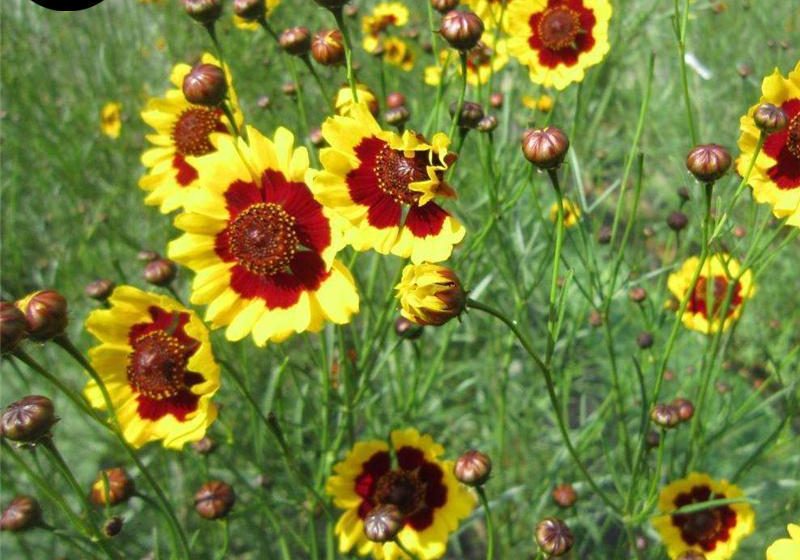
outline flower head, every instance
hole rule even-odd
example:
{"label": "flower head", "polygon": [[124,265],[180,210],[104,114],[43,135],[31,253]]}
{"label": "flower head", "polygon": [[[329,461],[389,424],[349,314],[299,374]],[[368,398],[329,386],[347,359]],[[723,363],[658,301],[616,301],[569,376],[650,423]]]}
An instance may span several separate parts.
{"label": "flower head", "polygon": [[509,52],[529,68],[531,82],[561,90],[566,88],[569,84],[582,81],[586,69],[601,62],[609,49],[608,26],[612,11],[609,0],[512,0],[508,6],[504,24],[509,35]]}
{"label": "flower head", "polygon": [[345,511],[336,525],[340,552],[345,553],[355,548],[361,555],[371,554],[378,559],[395,559],[405,557],[394,542],[379,543],[370,541],[365,533],[365,520],[374,508],[391,504],[398,508],[403,519],[403,525],[396,537],[407,549],[421,559],[439,558],[444,554],[449,533],[455,530],[462,519],[469,515],[475,504],[475,499],[466,488],[459,484],[453,474],[453,462],[440,459],[445,450],[428,436],[420,434],[416,429],[393,430],[390,437],[393,454],[386,441],[376,440],[358,442],[343,461],[334,466],[334,474],[327,481],[326,492],[333,497],[334,504]]}
{"label": "flower head", "polygon": [[269,341],[281,341],[298,332],[318,332],[327,319],[338,324],[347,323],[358,310],[358,296],[350,272],[334,257],[342,245],[340,227],[333,212],[322,206],[304,180],[309,164],[307,149],[294,147],[294,137],[286,128],[279,128],[270,140],[254,129],[247,128],[248,142],[221,135],[215,154],[190,160],[208,180],[185,199],[186,212],[176,217],[175,226],[187,233],[169,244],[169,257],[197,272],[192,285],[192,304],[209,304],[204,318],[215,327],[227,326],[226,335],[229,340],[239,340],[250,334],[259,347]]}
{"label": "flower head", "polygon": [[450,269],[439,265],[428,263],[423,263],[418,265],[409,264],[404,268],[401,280],[396,287],[402,310],[402,315],[413,322],[420,325],[441,325],[462,313],[465,307],[466,295],[455,273]]}
{"label": "flower head", "polygon": [[384,40],[382,44],[383,50],[383,57],[385,62],[391,65],[396,66],[407,72],[413,68],[415,60],[414,53],[406,42],[399,38],[393,37],[389,37]]}
{"label": "flower head", "polygon": [[662,515],[654,518],[653,523],[660,534],[670,558],[675,559],[687,551],[695,551],[704,554],[707,560],[726,560],[734,554],[740,541],[754,531],[754,513],[749,504],[742,502],[728,504],[687,513],[672,513],[680,508],[717,499],[738,498],[743,496],[741,489],[725,480],[715,481],[705,474],[691,473],[688,477],[673,482],[661,490],[658,506]]}
{"label": "flower head", "polygon": [[[575,226],[579,222],[581,215],[581,211],[579,205],[567,199],[563,199],[564,214],[563,222],[565,227],[568,228]],[[558,218],[559,206],[557,202],[549,208],[549,220],[555,224]]]}
{"label": "flower head", "polygon": [[753,190],[754,198],[760,203],[765,203],[771,205],[773,214],[778,218],[788,218],[787,224],[800,228],[800,61],[794,69],[784,78],[776,68],[773,74],[765,78],[762,83],[762,95],[758,103],[752,106],[746,115],[742,116],[740,122],[741,134],[738,143],[741,154],[737,161],[737,170],[740,175],[745,176],[752,162],[760,132],[754,118],[756,112],[763,103],[770,103],[782,109],[788,123],[785,127],[767,135],[762,150],[756,159],[748,183]]}
{"label": "flower head", "polygon": [[789,524],[787,528],[790,538],[779,539],[769,546],[766,552],[766,560],[791,560],[800,558],[800,525],[794,524]]}
{"label": "flower head", "polygon": [[407,25],[409,14],[408,8],[402,2],[381,2],[375,6],[369,15],[365,15],[362,19],[362,31],[364,36],[362,45],[366,51],[371,53],[376,51],[380,43],[380,37],[391,27],[401,27]]}
{"label": "flower head", "polygon": [[[146,293],[130,286],[116,288],[108,301],[111,308],[92,311],[86,321],[86,329],[101,342],[89,351],[90,362],[100,376],[108,392],[125,439],[135,447],[140,447],[148,442],[162,440],[165,447],[179,449],[186,443],[203,437],[207,428],[216,418],[217,410],[211,400],[219,385],[219,367],[214,359],[206,327],[195,313],[168,297]],[[106,405],[102,392],[95,381],[90,381],[84,391],[91,405],[104,410]]]}
{"label": "flower head", "polygon": [[[491,75],[496,73],[508,63],[507,40],[499,38],[496,42],[493,33],[485,33],[477,45],[467,52],[467,83],[473,86],[488,83]],[[438,85],[441,79],[442,69],[446,63],[448,68],[455,68],[460,75],[461,68],[457,57],[444,49],[440,54],[440,65],[426,67],[424,76],[426,85]]]}
{"label": "flower head", "polygon": [[100,114],[100,128],[102,133],[113,139],[119,138],[122,124],[121,117],[121,111],[122,107],[120,103],[116,102],[107,102],[102,108]]}

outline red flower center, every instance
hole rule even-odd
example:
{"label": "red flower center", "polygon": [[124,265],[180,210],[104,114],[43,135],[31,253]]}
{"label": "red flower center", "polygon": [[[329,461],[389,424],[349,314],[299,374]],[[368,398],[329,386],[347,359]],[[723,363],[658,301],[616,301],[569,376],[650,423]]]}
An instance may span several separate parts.
{"label": "red flower center", "polygon": [[420,479],[418,471],[405,471],[398,468],[383,475],[377,482],[373,497],[373,501],[378,505],[391,504],[396,506],[404,516],[410,516],[422,509],[425,505],[425,483]]}
{"label": "red flower center", "polygon": [[544,12],[538,26],[538,33],[544,46],[553,50],[558,50],[568,47],[574,47],[576,38],[581,31],[580,22],[580,15],[576,12],[566,7],[560,6],[561,7],[549,8]]}
{"label": "red flower center", "polygon": [[129,382],[135,391],[151,399],[160,400],[176,396],[185,386],[184,380],[188,358],[181,343],[162,329],[141,336],[133,342],[133,351],[127,369],[127,374]]}
{"label": "red flower center", "polygon": [[[680,529],[682,539],[688,546],[698,545],[706,552],[713,551],[719,542],[726,542],[730,537],[730,531],[735,527],[737,520],[736,512],[726,505],[707,509],[687,514],[676,514],[671,516],[673,525]],[[679,494],[674,501],[675,506],[679,508],[695,503],[700,503],[715,499],[726,498],[721,494],[712,494],[708,486],[702,485],[693,487],[690,492]]]}
{"label": "red flower center", "polygon": [[[716,275],[713,279],[713,286],[708,286],[708,278],[704,277],[699,278],[689,302],[688,307],[689,311],[693,313],[700,313],[708,319],[718,319],[727,293],[729,281],[724,275]],[[741,285],[737,282],[733,290],[727,313],[727,317],[731,315],[742,301],[741,294]],[[711,298],[710,306],[707,300],[709,295],[709,289]]]}
{"label": "red flower center", "polygon": [[276,203],[256,203],[239,214],[230,225],[230,251],[239,264],[252,273],[259,276],[271,276],[288,268],[298,248],[298,239],[295,229],[295,219]]}
{"label": "red flower center", "polygon": [[209,134],[216,131],[221,132],[226,131],[220,119],[222,112],[218,109],[210,109],[198,107],[193,107],[183,111],[177,120],[173,128],[172,137],[178,152],[183,155],[200,156],[213,152],[214,148],[209,139]]}
{"label": "red flower center", "polygon": [[786,146],[790,153],[796,158],[800,159],[800,113],[796,113],[791,119],[787,128],[787,133]]}
{"label": "red flower center", "polygon": [[408,185],[414,182],[424,180],[428,178],[426,170],[428,152],[414,151],[412,157],[407,157],[402,151],[393,149],[385,143],[378,153],[375,160],[375,172],[379,188],[397,202],[415,206],[422,193],[411,191]]}

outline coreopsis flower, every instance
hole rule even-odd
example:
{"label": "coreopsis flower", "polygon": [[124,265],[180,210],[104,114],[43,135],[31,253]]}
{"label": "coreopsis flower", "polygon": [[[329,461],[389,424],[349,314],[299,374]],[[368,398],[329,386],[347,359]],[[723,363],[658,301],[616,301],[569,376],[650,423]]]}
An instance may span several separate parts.
{"label": "coreopsis flower", "polygon": [[498,27],[502,27],[504,21],[508,21],[505,15],[508,6],[510,2],[507,0],[463,0],[463,4],[471,9],[477,15],[481,18],[487,30],[493,30]]}
{"label": "coreopsis flower", "polygon": [[[357,104],[354,99],[352,89],[348,84],[340,88],[337,93],[335,101],[335,114],[342,116],[350,116],[354,106]],[[371,114],[376,115],[379,108],[377,99],[375,95],[365,84],[356,83],[357,95],[357,102],[366,104]]]}
{"label": "coreopsis flower", "polygon": [[[210,137],[212,133],[231,134],[228,121],[221,108],[196,105],[187,102],[182,89],[184,79],[192,68],[189,64],[178,64],[172,69],[170,81],[176,87],[167,91],[164,97],[151,99],[141,114],[143,120],[156,131],[146,137],[153,146],[142,154],[142,163],[149,171],[139,180],[139,186],[149,193],[145,199],[146,204],[159,206],[161,212],[168,213],[181,207],[183,198],[189,188],[194,188],[198,183],[199,175],[197,167],[189,163],[187,158],[205,155],[216,151]],[[232,87],[230,75],[226,68],[228,83],[228,95],[238,127],[242,124],[243,118],[236,101],[236,95]],[[201,63],[219,65],[218,60],[206,52],[201,59]]]}
{"label": "coreopsis flower", "polygon": [[362,19],[362,28],[363,36],[362,45],[365,50],[370,53],[374,53],[380,44],[380,37],[385,31],[391,27],[401,27],[407,25],[409,14],[408,8],[402,2],[383,2],[376,5],[369,15],[365,15]]}
{"label": "coreopsis flower", "polygon": [[713,480],[707,474],[691,473],[688,477],[671,483],[661,490],[658,506],[662,515],[653,518],[653,524],[660,534],[669,556],[673,559],[688,551],[695,551],[704,554],[707,560],[726,560],[734,554],[740,541],[753,532],[755,515],[750,505],[744,502],[726,504],[689,513],[672,513],[680,508],[713,500],[720,499],[740,498],[744,495],[741,489],[725,480]]}
{"label": "coreopsis flower", "polygon": [[766,560],[795,560],[800,558],[800,525],[796,524],[789,524],[787,528],[790,538],[779,539],[769,546],[766,552]]}
{"label": "coreopsis flower", "polygon": [[748,182],[753,191],[753,196],[758,202],[769,204],[775,216],[779,218],[788,218],[787,224],[800,228],[800,61],[785,79],[777,69],[762,81],[762,94],[759,103],[750,108],[747,114],[741,118],[740,125],[741,135],[737,145],[742,152],[737,161],[737,170],[740,175],[745,176],[752,160],[759,135],[759,131],[752,117],[761,103],[770,103],[782,109],[787,118],[788,126],[767,136],[762,150],[756,160]]}
{"label": "coreopsis flower", "polygon": [[333,497],[334,504],[345,511],[337,523],[335,530],[339,538],[339,551],[344,554],[355,548],[359,555],[371,554],[378,559],[397,559],[406,557],[394,542],[373,542],[368,539],[364,529],[365,519],[374,508],[387,505],[397,506],[402,516],[403,525],[396,537],[408,550],[421,560],[435,559],[444,555],[449,535],[474,508],[475,499],[464,486],[458,483],[453,474],[453,461],[440,459],[445,450],[429,436],[421,434],[415,429],[393,430],[390,437],[392,452],[387,441],[377,440],[357,442],[343,461],[334,466],[334,473],[326,482],[326,492]]}
{"label": "coreopsis flower", "polygon": [[[742,271],[739,262],[734,258],[725,254],[716,254],[709,257],[703,267],[693,292],[690,297],[681,321],[687,328],[709,334],[726,329],[741,316],[743,303],[754,295],[755,289],[750,269]],[[667,287],[678,301],[682,300],[690,287],[692,278],[700,264],[699,257],[691,257],[685,261],[679,270],[670,274]],[[735,282],[725,318],[720,317],[729,286],[733,282]]]}
{"label": "coreopsis flower", "polygon": [[554,101],[551,96],[545,94],[538,98],[526,95],[522,97],[521,102],[526,108],[544,113],[548,113],[553,110]]}
{"label": "coreopsis flower", "polygon": [[[493,33],[485,33],[477,45],[467,52],[467,83],[473,86],[488,83],[492,73],[496,73],[508,63],[507,40],[501,38],[495,42]],[[440,83],[442,70],[445,64],[450,68],[455,68],[459,76],[461,72],[461,67],[458,57],[443,49],[440,53],[440,65],[427,67],[424,75],[425,83],[436,86]]]}
{"label": "coreopsis flower", "polygon": [[[566,229],[575,226],[579,222],[581,215],[581,211],[579,205],[569,200],[565,199],[563,200],[564,214],[563,222]],[[551,222],[556,223],[558,218],[559,205],[556,201],[549,209],[549,218]]]}
{"label": "coreopsis flower", "polygon": [[612,11],[609,0],[512,0],[508,6],[504,24],[509,35],[509,52],[529,68],[531,82],[562,90],[572,83],[582,81],[586,69],[600,62],[609,50],[608,26]]}
{"label": "coreopsis flower", "polygon": [[[257,20],[252,20],[246,19],[234,13],[233,16],[233,22],[235,27],[241,30],[250,31],[256,31],[261,27]],[[269,14],[273,10],[281,3],[281,0],[264,0],[265,8],[265,14]]]}
{"label": "coreopsis flower", "polygon": [[406,42],[401,39],[394,37],[389,37],[384,40],[382,44],[383,48],[383,60],[390,65],[396,66],[407,72],[413,69],[415,60],[415,56],[413,51]]}
{"label": "coreopsis flower", "polygon": [[459,280],[453,271],[446,267],[430,263],[423,263],[418,265],[410,264],[404,268],[400,282],[395,287],[400,304],[402,316],[419,325],[432,325],[439,326],[460,315],[464,310],[466,299],[466,295]]}
{"label": "coreopsis flower", "polygon": [[313,179],[322,202],[345,217],[352,225],[347,234],[347,241],[358,251],[373,249],[381,253],[409,257],[414,263],[443,261],[449,257],[455,244],[463,239],[465,231],[461,224],[433,200],[439,197],[454,198],[456,193],[444,180],[444,173],[456,157],[447,151],[450,141],[444,133],[437,133],[430,142],[414,132],[406,131],[401,136],[394,132],[382,130],[365,106],[361,104],[353,107],[349,117],[338,116],[327,119],[322,128],[323,135],[330,147],[322,150],[319,156],[324,170],[314,174]]}
{"label": "coreopsis flower", "polygon": [[262,346],[268,341],[282,341],[294,333],[306,331],[318,332],[326,320],[339,324],[347,323],[358,310],[359,302],[353,279],[346,267],[334,257],[342,245],[339,218],[319,203],[303,179],[310,165],[306,148],[294,148],[294,136],[286,128],[279,128],[271,140],[252,128],[247,129],[248,142],[225,135],[218,137],[216,153],[190,160],[208,180],[185,199],[185,212],[176,218],[175,226],[187,233],[169,244],[168,254],[171,258],[195,271],[191,299],[193,304],[208,304],[205,317],[214,327],[227,326],[226,335],[229,340],[239,340],[251,333],[256,344]]}
{"label": "coreopsis flower", "polygon": [[[219,367],[214,358],[207,328],[194,312],[168,297],[147,293],[130,286],[122,286],[115,289],[108,301],[110,308],[92,311],[86,321],[86,329],[101,343],[89,350],[89,359],[107,389],[124,437],[133,447],[140,447],[148,442],[162,440],[165,447],[179,449],[186,443],[201,439],[217,415],[217,408],[210,400],[219,387]],[[84,391],[91,406],[105,410],[106,404],[99,386],[92,379]]]}
{"label": "coreopsis flower", "polygon": [[102,108],[100,114],[100,126],[101,132],[110,138],[115,139],[119,137],[120,135],[122,123],[121,118],[121,111],[122,107],[120,103],[116,102],[107,102]]}

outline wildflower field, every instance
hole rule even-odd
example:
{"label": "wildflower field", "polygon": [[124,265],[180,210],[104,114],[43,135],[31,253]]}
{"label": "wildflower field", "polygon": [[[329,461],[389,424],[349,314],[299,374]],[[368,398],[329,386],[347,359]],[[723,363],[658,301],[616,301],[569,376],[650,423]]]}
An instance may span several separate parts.
{"label": "wildflower field", "polygon": [[543,559],[800,560],[800,10],[793,0],[351,0],[107,0],[87,9],[56,11],[29,0],[5,0],[0,8],[2,269],[0,313],[0,558],[115,559]]}

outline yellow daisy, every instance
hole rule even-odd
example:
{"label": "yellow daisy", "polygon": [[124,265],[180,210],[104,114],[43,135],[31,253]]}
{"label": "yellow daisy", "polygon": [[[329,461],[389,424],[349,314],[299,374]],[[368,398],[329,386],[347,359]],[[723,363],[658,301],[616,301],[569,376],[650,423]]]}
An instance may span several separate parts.
{"label": "yellow daisy", "polygon": [[365,50],[370,53],[374,52],[377,47],[380,43],[379,39],[380,35],[390,27],[401,27],[407,24],[409,15],[408,8],[403,4],[399,2],[383,2],[376,5],[370,14],[362,17],[362,26],[363,38],[362,45]]}
{"label": "yellow daisy", "polygon": [[[723,254],[714,254],[707,260],[701,272],[694,290],[689,299],[682,321],[687,328],[708,334],[727,329],[736,320],[741,316],[743,303],[755,294],[755,288],[750,270],[741,271],[740,263],[733,257]],[[700,264],[699,257],[691,257],[685,261],[680,269],[670,275],[668,279],[668,289],[681,302],[690,286],[692,278]],[[736,281],[726,316],[723,320],[719,317],[730,282]],[[711,305],[706,302],[710,291]],[[708,285],[713,281],[713,286]]]}
{"label": "yellow daisy", "polygon": [[734,555],[740,541],[753,532],[755,515],[749,504],[743,502],[714,507],[690,513],[680,514],[671,513],[680,508],[716,499],[737,498],[744,496],[741,489],[725,480],[715,481],[706,474],[692,473],[688,477],[673,482],[661,490],[658,506],[663,515],[653,518],[653,524],[660,534],[670,558],[675,559],[682,553],[690,550],[702,553],[707,560],[725,560]]}
{"label": "yellow daisy", "polygon": [[407,131],[401,136],[394,132],[382,130],[365,106],[360,104],[352,109],[349,117],[332,117],[323,122],[322,133],[330,147],[322,150],[319,156],[324,169],[312,176],[321,201],[347,219],[352,225],[347,234],[347,241],[358,251],[373,249],[381,253],[409,257],[414,263],[443,261],[449,257],[455,244],[463,239],[466,232],[460,223],[433,200],[438,197],[454,197],[455,193],[442,177],[456,156],[448,152],[449,140],[445,134],[437,133],[430,142],[414,132]]}
{"label": "yellow daisy", "polygon": [[600,62],[609,50],[608,26],[612,11],[609,0],[512,0],[508,7],[504,25],[509,35],[509,52],[529,68],[531,82],[562,90],[572,83],[582,81],[587,68]]}
{"label": "yellow daisy", "polygon": [[741,118],[740,125],[741,134],[738,144],[741,154],[737,161],[737,172],[744,177],[751,163],[760,132],[753,121],[753,114],[760,103],[771,103],[783,109],[787,116],[789,124],[784,130],[770,134],[766,139],[763,149],[757,158],[749,180],[755,198],[758,202],[770,204],[774,215],[779,218],[788,218],[787,224],[800,228],[800,61],[785,79],[777,69],[762,81],[762,94],[759,103],[750,108],[747,114]]}
{"label": "yellow daisy", "polygon": [[[569,200],[565,199],[563,200],[564,212],[564,227],[569,228],[575,226],[580,221],[581,211],[579,205]],[[559,206],[556,201],[549,209],[549,218],[552,223],[557,223]]]}
{"label": "yellow daisy", "polygon": [[[467,53],[467,83],[473,86],[488,83],[492,73],[496,73],[508,63],[507,40],[501,39],[495,43],[493,34],[485,34],[476,46]],[[448,51],[440,51],[440,65],[425,68],[425,82],[430,85],[438,85],[441,78],[441,69],[445,63],[456,68],[459,76],[461,72],[460,62],[456,56],[448,56]]]}
{"label": "yellow daisy", "polygon": [[413,68],[415,60],[415,56],[412,50],[404,40],[394,37],[389,37],[383,41],[383,47],[384,49],[383,58],[388,64],[396,66],[407,72]]}
{"label": "yellow daisy", "polygon": [[786,527],[791,538],[778,539],[766,550],[766,560],[796,560],[800,558],[800,525],[794,524],[790,524]]}
{"label": "yellow daisy", "polygon": [[226,335],[229,340],[239,340],[251,334],[257,345],[264,345],[269,340],[279,342],[296,333],[305,331],[318,332],[326,320],[339,324],[347,323],[358,310],[359,300],[351,273],[334,257],[342,244],[340,226],[332,224],[333,213],[320,204],[304,180],[310,162],[305,147],[294,148],[294,137],[286,128],[278,128],[272,141],[248,126],[248,142],[225,135],[216,136],[217,152],[200,158],[189,158],[203,178],[201,187],[186,195],[185,212],[176,218],[174,225],[187,233],[169,244],[169,257],[195,271],[191,300],[194,304],[209,304],[204,318],[214,327],[227,326]]}
{"label": "yellow daisy", "polygon": [[[156,130],[146,137],[153,147],[144,152],[141,163],[149,170],[139,181],[139,186],[150,194],[144,199],[147,205],[158,205],[164,214],[180,208],[187,188],[196,186],[199,176],[197,168],[188,162],[188,157],[205,155],[215,151],[209,137],[214,132],[230,134],[229,124],[221,109],[190,104],[185,98],[182,91],[183,78],[192,70],[188,64],[178,64],[173,68],[170,79],[175,88],[167,91],[164,97],[151,99],[141,114],[144,121]],[[228,93],[238,127],[242,124],[243,118],[236,101],[236,95],[232,87],[230,75],[226,70],[229,84]],[[219,65],[217,61],[211,54],[203,54],[201,62]]]}
{"label": "yellow daisy", "polygon": [[334,528],[339,538],[339,550],[343,555],[354,548],[361,556],[371,554],[374,558],[393,560],[407,557],[394,542],[376,543],[367,540],[364,531],[364,519],[371,510],[379,505],[390,504],[397,506],[404,519],[404,525],[396,537],[407,549],[421,560],[437,559],[444,555],[449,535],[474,508],[475,498],[466,488],[458,483],[453,474],[453,462],[440,459],[445,450],[428,435],[422,435],[416,429],[393,430],[390,436],[392,451],[386,441],[376,440],[357,442],[343,461],[334,466],[334,473],[326,482],[326,492],[333,497],[334,504],[345,511]]}
{"label": "yellow daisy", "polygon": [[[335,114],[343,116],[349,116],[355,104],[353,99],[352,90],[349,85],[345,85],[338,90],[334,104],[335,106]],[[379,108],[377,99],[375,95],[365,84],[357,83],[356,86],[358,99],[358,103],[365,103],[368,107],[371,114],[376,115]]]}
{"label": "yellow daisy", "polygon": [[522,97],[522,103],[526,108],[544,113],[550,112],[553,108],[555,102],[554,102],[553,98],[545,94],[538,98],[526,95]]}
{"label": "yellow daisy", "polygon": [[100,128],[102,133],[113,139],[119,138],[122,124],[121,117],[121,104],[117,102],[108,102],[102,107],[100,115]]}
{"label": "yellow daisy", "polygon": [[[207,328],[196,314],[168,297],[147,293],[130,286],[119,286],[107,300],[111,308],[92,311],[86,321],[86,330],[101,342],[89,351],[90,362],[101,378],[110,395],[112,404],[126,440],[136,448],[149,442],[163,440],[164,447],[180,449],[185,443],[200,440],[217,415],[217,408],[210,400],[219,387],[219,369],[212,352]],[[83,392],[93,407],[104,410],[106,406],[100,388],[91,380]]]}
{"label": "yellow daisy", "polygon": [[429,263],[424,263],[417,265],[410,264],[406,266],[403,271],[400,283],[395,287],[401,306],[401,314],[410,321],[420,325],[432,325],[439,326],[456,317],[463,311],[465,306],[466,296],[458,278],[452,270],[446,267]]}

